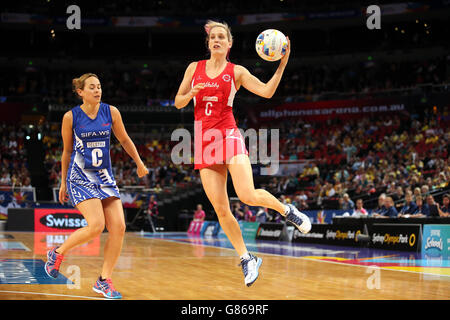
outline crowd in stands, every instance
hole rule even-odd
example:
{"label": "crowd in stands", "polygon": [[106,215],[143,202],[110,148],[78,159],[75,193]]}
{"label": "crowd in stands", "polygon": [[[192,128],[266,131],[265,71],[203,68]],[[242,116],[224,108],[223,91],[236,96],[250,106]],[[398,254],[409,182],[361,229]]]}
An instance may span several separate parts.
{"label": "crowd in stands", "polygon": [[[442,84],[450,81],[450,60],[446,55],[432,59],[397,62],[367,61],[339,64],[332,62],[325,62],[318,65],[308,64],[287,68],[275,97],[284,99],[288,102],[293,101],[312,101],[339,98],[341,94],[362,94],[367,98],[373,94],[390,90],[412,88],[425,84]],[[126,71],[114,68],[93,70],[101,79],[104,100],[118,107],[122,105],[139,105],[150,106],[159,104],[161,100],[170,101],[174,99],[186,65],[178,64],[178,68],[169,64],[156,67],[148,67],[130,68]],[[39,66],[30,66],[26,70],[7,67],[6,71],[13,76],[0,78],[0,96],[12,97],[21,99],[30,96],[40,100],[42,104],[75,105],[79,103],[72,91],[71,80],[76,76],[82,75],[83,71],[69,68],[64,70],[52,69],[40,70]],[[273,74],[272,65],[258,63],[246,67],[254,74],[263,81],[268,81]],[[245,90],[241,90],[239,97],[253,96]]]}
{"label": "crowd in stands", "polygon": [[[280,128],[280,160],[306,160],[306,166],[295,174],[283,177],[270,176],[261,186],[285,202],[295,203],[301,210],[321,208],[355,208],[359,198],[371,209],[375,207],[378,194],[385,193],[394,200],[398,212],[408,192],[413,192],[414,199],[418,196],[426,197],[430,193],[449,188],[450,174],[450,115],[447,107],[439,117],[430,115],[421,121],[410,115],[398,115],[387,118],[365,118],[356,120],[342,121],[336,119],[325,122],[306,123],[302,121],[271,124]],[[111,139],[111,159],[118,187],[139,185],[159,191],[191,182],[200,183],[199,175],[190,164],[175,165],[171,160],[171,151],[173,142],[162,139],[149,139],[144,136],[133,139],[150,173],[145,179],[138,179],[134,165],[117,140]],[[0,180],[0,185],[31,186],[30,176],[27,166],[27,155],[24,145],[29,126],[22,126],[1,124],[0,129],[1,152],[0,159],[2,164]],[[45,155],[45,165],[49,175],[49,187],[60,187],[60,162],[62,149],[59,122],[45,125],[41,128]]]}
{"label": "crowd in stands", "polygon": [[27,162],[27,157],[28,157],[25,146],[25,141],[27,134],[27,127],[23,126],[0,123],[0,186],[25,187],[31,187],[31,180]]}
{"label": "crowd in stands", "polygon": [[[359,10],[365,4],[360,1],[341,0],[328,3],[321,3],[313,0],[303,1],[286,0],[274,2],[266,0],[250,1],[235,1],[217,2],[212,6],[210,2],[206,0],[140,0],[131,2],[99,1],[92,1],[82,4],[81,8],[88,16],[92,16],[95,12],[95,16],[156,16],[160,15],[177,16],[199,16],[199,11],[204,15],[217,14],[218,11],[223,15],[233,15],[263,13],[284,12],[289,12],[293,10],[306,12],[315,11],[322,11],[347,10],[351,8]],[[64,13],[68,5],[68,2],[48,1],[45,5],[38,1],[30,1],[25,4],[12,2],[5,4],[4,12],[18,13],[51,14],[59,16]],[[392,1],[377,1],[377,4],[391,3]],[[367,6],[371,3],[367,1]]]}
{"label": "crowd in stands", "polygon": [[[319,65],[305,65],[294,68],[287,69],[282,83],[277,91],[277,95],[288,97],[286,101],[309,101],[324,100],[328,96],[336,99],[340,93],[362,95],[367,98],[376,93],[385,92],[390,90],[409,89],[425,84],[437,85],[450,82],[450,59],[444,55],[438,58],[419,61],[404,61],[400,62],[378,61],[370,61],[354,62],[347,64],[340,64],[326,63]],[[258,72],[264,73],[263,78],[269,78],[268,71],[257,68]]]}
{"label": "crowd in stands", "polygon": [[[413,114],[396,115],[392,117],[366,118],[344,121],[335,119],[324,122],[283,122],[270,124],[280,128],[280,160],[302,160],[307,162],[302,170],[284,177],[270,176],[259,185],[278,197],[284,203],[294,203],[300,210],[336,208],[347,210],[350,214],[363,215],[378,205],[376,199],[381,194],[385,194],[389,203],[383,205],[403,216],[414,214],[404,208],[404,203],[413,201],[415,206],[420,206],[421,201],[429,206],[427,197],[442,191],[437,202],[443,203],[445,191],[450,188],[450,116],[448,107],[441,110],[440,114],[428,113],[420,120]],[[166,189],[185,185],[191,182],[200,183],[199,173],[189,164],[175,165],[171,160],[172,141],[142,136],[133,138],[140,154],[151,173],[143,179],[137,179],[135,166],[117,140],[111,139],[111,159],[116,180],[119,187],[140,185],[152,189],[157,193]],[[25,141],[30,126],[1,124],[0,129],[1,152],[0,159],[2,163],[0,185],[19,186],[31,186],[31,177],[27,167]],[[45,155],[45,164],[49,178],[49,187],[59,187],[61,178],[60,163],[62,149],[59,123],[47,123],[41,129]],[[281,218],[269,210],[250,208],[243,206],[232,208],[236,216],[247,221],[274,221]]]}
{"label": "crowd in stands", "polygon": [[[393,196],[396,201],[403,199],[407,191],[413,191],[420,188],[424,194],[448,188],[450,179],[450,121],[448,108],[445,108],[441,117],[430,117],[420,121],[410,116],[404,117],[367,118],[342,122],[333,119],[327,122],[305,123],[300,120],[294,125],[290,122],[280,123],[280,158],[286,160],[310,159],[303,171],[286,177],[274,177],[263,186],[279,197],[283,195],[296,195],[288,200],[295,201],[303,207],[318,208],[336,208],[339,204],[346,205],[346,194],[354,201],[358,199],[366,200],[375,197],[384,192]],[[376,203],[369,203],[370,207],[375,207]],[[300,196],[308,198],[300,200]]]}
{"label": "crowd in stands", "polygon": [[[173,76],[177,74],[182,78],[183,71],[177,69],[178,73],[165,65],[164,69],[155,67],[123,71],[112,68],[94,71],[100,78],[102,86],[102,96],[111,104],[118,104],[137,105],[149,106],[160,99],[167,99],[174,98],[176,93],[175,81],[170,81]],[[81,75],[85,71],[74,69],[48,69],[42,70],[38,67],[32,66],[19,70],[5,66],[5,72],[9,72],[15,76],[0,78],[0,96],[14,97],[14,99],[31,97],[43,104],[76,105],[80,102],[72,91],[72,79]]]}

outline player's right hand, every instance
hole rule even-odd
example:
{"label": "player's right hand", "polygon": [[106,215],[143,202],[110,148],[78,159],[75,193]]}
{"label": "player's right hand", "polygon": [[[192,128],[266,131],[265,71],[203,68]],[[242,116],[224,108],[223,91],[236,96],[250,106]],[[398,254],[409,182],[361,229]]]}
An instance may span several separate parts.
{"label": "player's right hand", "polygon": [[195,97],[199,92],[200,90],[204,89],[205,85],[204,83],[199,83],[197,84],[193,87],[189,93],[190,93],[191,97]]}
{"label": "player's right hand", "polygon": [[142,162],[138,164],[137,169],[137,174],[139,178],[141,178],[148,174],[149,172],[148,170],[143,163],[144,162]]}
{"label": "player's right hand", "polygon": [[61,186],[59,192],[59,201],[63,206],[64,204],[64,203],[68,201],[67,187],[66,184],[61,184]]}

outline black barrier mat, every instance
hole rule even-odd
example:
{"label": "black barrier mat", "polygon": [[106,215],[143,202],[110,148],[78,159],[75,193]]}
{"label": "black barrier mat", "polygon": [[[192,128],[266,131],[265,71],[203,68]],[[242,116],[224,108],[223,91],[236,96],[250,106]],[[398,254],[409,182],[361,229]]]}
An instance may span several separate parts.
{"label": "black barrier mat", "polygon": [[277,223],[261,223],[258,228],[256,234],[256,239],[259,240],[276,240],[289,241],[286,226],[285,224]]}
{"label": "black barrier mat", "polygon": [[303,234],[296,229],[294,231],[292,239],[292,242],[325,244],[332,245],[343,245],[358,246],[360,243],[358,235],[362,234],[365,226],[358,224],[341,224],[337,225],[331,224],[313,224],[311,229],[309,233]]}
{"label": "black barrier mat", "polygon": [[419,251],[421,247],[422,227],[420,224],[374,224],[369,226],[370,242],[371,248],[388,249],[410,251]]}

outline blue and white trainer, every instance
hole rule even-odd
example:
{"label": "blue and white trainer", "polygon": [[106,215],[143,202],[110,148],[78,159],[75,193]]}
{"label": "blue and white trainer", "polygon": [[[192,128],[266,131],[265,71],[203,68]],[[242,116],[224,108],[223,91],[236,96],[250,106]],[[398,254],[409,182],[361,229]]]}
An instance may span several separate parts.
{"label": "blue and white trainer", "polygon": [[237,266],[241,266],[244,274],[245,279],[244,280],[246,285],[249,287],[256,281],[259,275],[258,271],[262,263],[262,258],[259,258],[251,254],[249,254],[250,258],[248,259],[242,259],[240,264]]}
{"label": "blue and white trainer", "polygon": [[120,299],[123,297],[122,296],[114,287],[111,279],[106,279],[103,281],[98,278],[93,288],[93,291],[100,294],[109,299]]}
{"label": "blue and white trainer", "polygon": [[312,226],[309,217],[295,208],[296,207],[291,204],[287,204],[288,208],[289,206],[289,211],[286,215],[286,219],[299,229],[299,231],[303,233],[308,233],[311,229]]}
{"label": "blue and white trainer", "polygon": [[59,274],[59,269],[64,257],[62,254],[58,254],[56,251],[57,247],[53,248],[47,252],[47,261],[45,264],[44,268],[47,275],[53,278],[57,278]]}

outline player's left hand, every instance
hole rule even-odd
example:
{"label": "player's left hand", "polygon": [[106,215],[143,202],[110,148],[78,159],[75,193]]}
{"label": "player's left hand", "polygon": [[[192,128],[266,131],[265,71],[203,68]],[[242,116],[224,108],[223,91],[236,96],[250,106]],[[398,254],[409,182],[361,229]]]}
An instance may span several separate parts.
{"label": "player's left hand", "polygon": [[140,162],[137,166],[137,173],[139,178],[141,178],[148,174],[149,172],[147,168],[145,166],[143,162]]}

